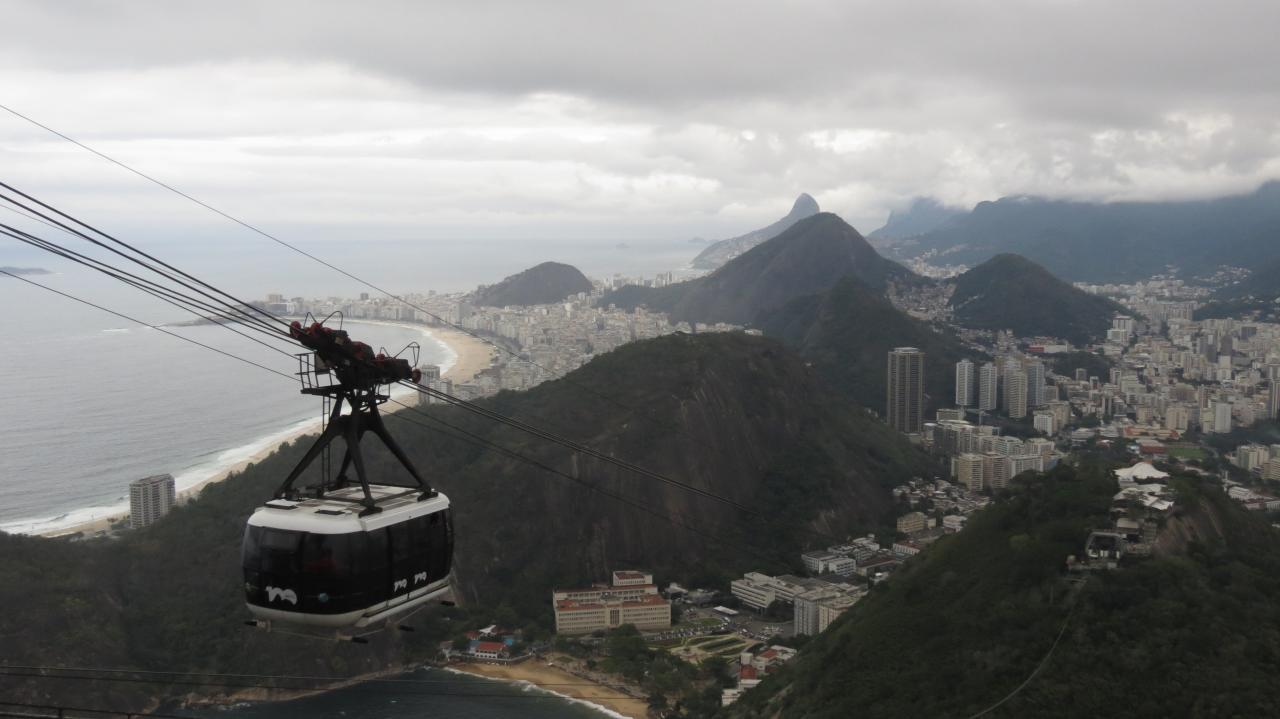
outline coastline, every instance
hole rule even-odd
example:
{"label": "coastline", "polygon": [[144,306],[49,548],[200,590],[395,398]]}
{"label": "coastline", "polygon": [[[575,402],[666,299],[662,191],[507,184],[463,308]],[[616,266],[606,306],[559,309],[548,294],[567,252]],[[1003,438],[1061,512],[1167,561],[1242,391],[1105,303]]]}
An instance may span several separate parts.
{"label": "coastline", "polygon": [[631,719],[645,719],[648,715],[648,706],[646,701],[599,683],[578,676],[545,659],[534,658],[517,664],[460,663],[450,665],[447,670],[503,681],[531,685],[545,691],[593,706],[613,716]]}
{"label": "coastline", "polygon": [[[442,364],[442,376],[458,384],[470,381],[481,371],[489,367],[492,348],[481,340],[454,329],[433,327],[424,324],[381,320],[355,320],[360,323],[389,325],[411,330],[432,338],[444,345],[452,356]],[[246,457],[230,465],[220,468],[210,476],[178,489],[175,503],[182,504],[198,496],[205,486],[223,481],[247,468],[251,464],[261,462],[286,444],[320,431],[321,421],[319,417],[301,421],[273,435],[268,435],[269,440]],[[128,508],[114,511],[74,524],[32,533],[33,535],[51,538],[81,534],[90,537],[109,530],[112,524],[128,518]],[[393,398],[411,406],[416,404],[413,389],[400,388],[399,392],[393,391]],[[392,413],[404,408],[391,404],[383,413]],[[234,452],[242,448],[232,448],[226,452]]]}

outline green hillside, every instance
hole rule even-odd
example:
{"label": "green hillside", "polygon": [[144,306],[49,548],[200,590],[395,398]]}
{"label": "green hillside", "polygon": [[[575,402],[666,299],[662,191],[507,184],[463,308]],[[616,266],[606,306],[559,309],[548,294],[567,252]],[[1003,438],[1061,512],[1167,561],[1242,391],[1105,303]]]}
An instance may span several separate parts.
{"label": "green hillside", "polygon": [[954,280],[956,289],[950,300],[954,319],[958,324],[976,329],[997,330],[1009,329],[1019,336],[1048,336],[1061,338],[1080,345],[1104,336],[1114,314],[1126,312],[1123,307],[1105,298],[1086,293],[1055,277],[1044,268],[1019,255],[1001,254],[959,276]]}
{"label": "green hillside", "polygon": [[760,326],[764,332],[794,348],[811,363],[819,374],[833,389],[867,407],[883,412],[886,399],[887,353],[895,347],[914,346],[926,353],[926,404],[934,409],[954,404],[954,364],[965,357],[976,358],[976,353],[967,350],[954,335],[946,331],[938,331],[898,310],[885,298],[871,291],[856,279],[849,276],[824,293],[796,299],[781,308],[762,314]]}
{"label": "green hillside", "polygon": [[[891,508],[888,487],[924,469],[921,456],[892,432],[847,404],[831,400],[801,361],[774,341],[738,334],[667,337],[622,347],[560,380],[523,393],[503,393],[483,404],[757,509],[758,516],[590,460],[448,407],[423,408],[431,415],[576,477],[576,483],[424,428],[422,416],[401,413],[387,422],[425,476],[450,496],[456,511],[458,579],[465,609],[428,613],[414,620],[419,632],[378,635],[369,646],[317,642],[245,629],[238,549],[245,519],[272,491],[305,448],[302,440],[202,494],[155,525],[109,541],[74,542],[0,535],[0,627],[5,661],[13,664],[118,667],[188,671],[346,676],[428,657],[434,642],[457,631],[442,615],[470,612],[474,621],[489,620],[498,612],[524,625],[551,626],[550,589],[604,579],[613,567],[654,569],[660,578],[703,584],[749,569],[784,572],[797,562],[800,548],[884,525]],[[134,685],[78,685],[59,694],[62,701],[118,705],[132,698],[186,691]],[[401,472],[375,444],[367,461],[373,476],[398,479]],[[13,690],[36,699],[49,684],[14,680]],[[625,496],[627,505],[596,490]],[[675,519],[675,525],[635,505]]]}
{"label": "green hillside", "polygon": [[500,307],[537,305],[554,303],[581,292],[589,292],[592,288],[591,281],[574,266],[553,262],[545,262],[506,278],[497,284],[479,288],[475,293],[474,300],[477,305]]}
{"label": "green hillside", "polygon": [[[963,532],[943,540],[849,612],[803,651],[797,662],[744,697],[731,714],[740,717],[970,717],[1008,698],[991,716],[1077,717],[1110,715],[1119,707],[1132,716],[1273,716],[1280,712],[1280,684],[1273,679],[1280,666],[1280,533],[1238,507],[1216,489],[1182,484],[1180,511],[1167,523],[1155,557],[1081,581],[1065,581],[1064,558],[1079,553],[1089,528],[1104,520],[1115,485],[1104,467],[1064,468],[1014,483],[1010,499],[975,516]],[[1032,680],[1015,692],[1043,664]]]}

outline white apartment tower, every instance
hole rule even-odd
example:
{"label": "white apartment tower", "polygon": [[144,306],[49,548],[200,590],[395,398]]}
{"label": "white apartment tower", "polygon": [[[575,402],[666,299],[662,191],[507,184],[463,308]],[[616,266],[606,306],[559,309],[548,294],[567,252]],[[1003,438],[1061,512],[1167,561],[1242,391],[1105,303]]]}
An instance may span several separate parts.
{"label": "white apartment tower", "polygon": [[964,359],[956,364],[955,373],[955,404],[959,407],[968,407],[975,405],[975,390],[976,368],[974,363],[968,359]]}
{"label": "white apartment tower", "polygon": [[996,409],[998,401],[999,377],[999,371],[996,365],[990,361],[982,365],[978,373],[978,409],[985,411],[991,411]]}
{"label": "white apartment tower", "polygon": [[1019,419],[1027,416],[1029,395],[1028,388],[1028,374],[1020,370],[1014,370],[1005,375],[1006,393],[1006,410],[1010,418]]}
{"label": "white apartment tower", "polygon": [[161,474],[137,480],[130,483],[130,512],[129,523],[131,528],[136,529],[150,525],[169,512],[175,504],[175,484],[173,476],[169,474]]}

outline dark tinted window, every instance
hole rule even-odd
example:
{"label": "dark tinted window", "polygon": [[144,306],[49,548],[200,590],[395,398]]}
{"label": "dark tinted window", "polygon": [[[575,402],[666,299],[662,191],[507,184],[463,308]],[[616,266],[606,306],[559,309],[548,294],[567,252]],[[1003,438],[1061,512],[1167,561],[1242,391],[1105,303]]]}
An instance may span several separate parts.
{"label": "dark tinted window", "polygon": [[349,576],[354,573],[353,549],[361,542],[358,534],[329,535],[328,534],[305,534],[302,544],[302,571],[307,574],[329,576],[337,578]]}
{"label": "dark tinted window", "polygon": [[403,522],[387,527],[391,549],[391,557],[393,564],[405,563],[415,553],[412,534],[408,522]]}
{"label": "dark tinted window", "polygon": [[299,571],[299,550],[304,533],[291,531],[258,527],[251,527],[249,533],[250,541],[245,543],[246,566],[250,566],[256,556],[257,570],[269,573],[287,573]]}

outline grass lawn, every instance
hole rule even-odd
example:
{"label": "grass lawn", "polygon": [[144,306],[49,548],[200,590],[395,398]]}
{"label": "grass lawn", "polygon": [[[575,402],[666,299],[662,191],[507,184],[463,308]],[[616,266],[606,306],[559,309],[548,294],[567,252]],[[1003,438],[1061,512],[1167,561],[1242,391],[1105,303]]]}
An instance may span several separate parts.
{"label": "grass lawn", "polygon": [[1178,459],[1187,460],[1193,459],[1198,460],[1204,460],[1207,456],[1205,452],[1202,448],[1195,446],[1188,445],[1186,446],[1169,446],[1167,450],[1170,457]]}

